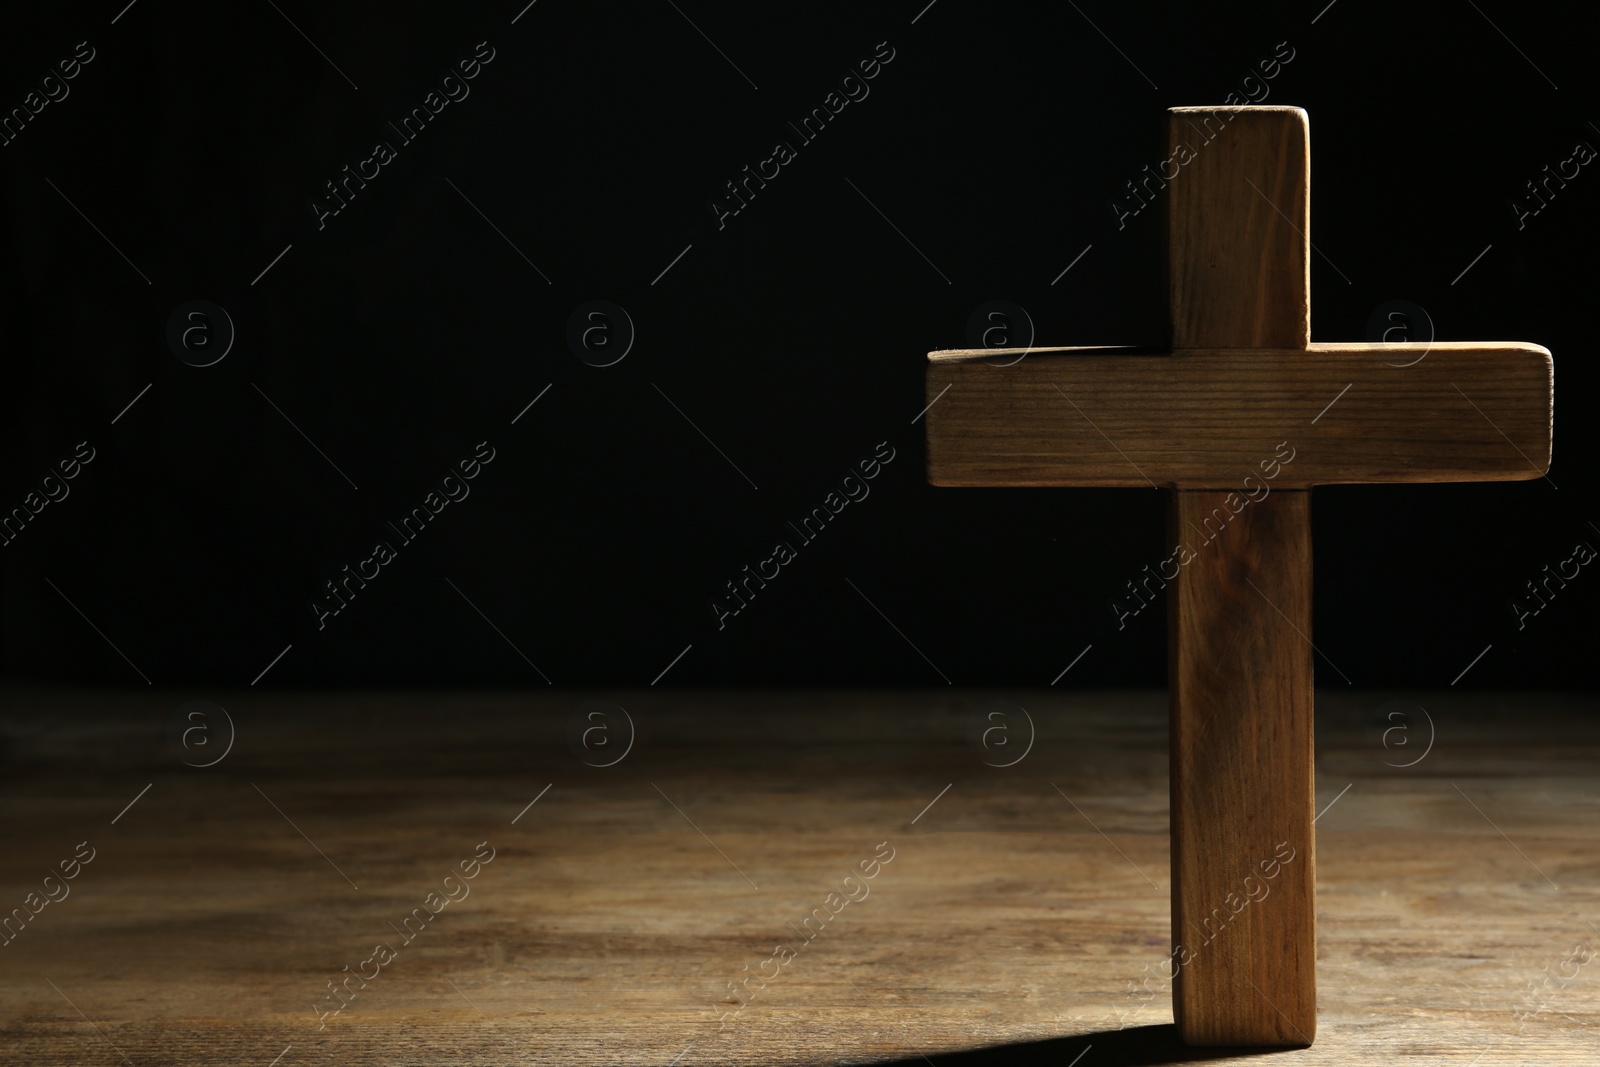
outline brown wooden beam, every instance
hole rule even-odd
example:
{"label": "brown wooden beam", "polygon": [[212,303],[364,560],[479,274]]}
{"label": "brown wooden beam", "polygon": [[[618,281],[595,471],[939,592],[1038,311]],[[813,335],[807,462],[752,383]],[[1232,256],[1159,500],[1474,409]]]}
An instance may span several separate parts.
{"label": "brown wooden beam", "polygon": [[1237,487],[1286,441],[1295,453],[1272,482],[1273,488],[1301,488],[1317,484],[1520,480],[1538,477],[1549,468],[1553,364],[1548,350],[1530,343],[1434,343],[1431,347],[1317,343],[1306,349],[1207,349],[1155,355],[1113,354],[1105,348],[1036,350],[1005,367],[992,351],[931,352],[926,378],[927,424],[927,474],[933,485]]}
{"label": "brown wooden beam", "polygon": [[1172,493],[1168,540],[1193,552],[1171,583],[1169,607],[1172,907],[1174,938],[1173,1012],[1182,1040],[1195,1045],[1310,1045],[1316,1030],[1313,814],[1313,649],[1311,643],[1311,532],[1309,491],[1274,492],[1218,529],[1206,525],[1226,494],[1211,490]]}
{"label": "brown wooden beam", "polygon": [[1305,348],[1310,342],[1309,142],[1307,113],[1296,106],[1170,108],[1168,127],[1169,157],[1162,171],[1172,174],[1169,202],[1169,294],[1173,347]]}

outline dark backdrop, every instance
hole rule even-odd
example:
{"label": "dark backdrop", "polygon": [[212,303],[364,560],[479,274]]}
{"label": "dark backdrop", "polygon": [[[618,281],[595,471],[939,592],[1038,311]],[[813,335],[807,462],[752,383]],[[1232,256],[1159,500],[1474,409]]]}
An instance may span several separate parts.
{"label": "dark backdrop", "polygon": [[[1598,546],[1591,348],[1599,172],[1587,165],[1520,228],[1512,202],[1526,182],[1599,140],[1591,34],[1540,7],[1505,3],[1192,5],[932,3],[777,5],[549,0],[463,5],[105,2],[9,18],[0,46],[0,107],[40,106],[4,147],[4,510],[56,494],[0,551],[0,666],[9,676],[113,684],[249,684],[346,684],[648,684],[763,684],[1047,684],[1088,647],[1061,685],[1160,684],[1165,676],[1164,604],[1119,626],[1110,600],[1162,551],[1163,503],[1156,491],[935,490],[922,477],[923,354],[965,344],[970,313],[993,298],[1025,307],[1043,345],[1164,341],[1163,219],[1156,209],[1119,222],[1112,203],[1160,152],[1166,106],[1219,103],[1235,89],[1310,110],[1313,134],[1314,338],[1363,340],[1374,309],[1399,298],[1425,308],[1440,339],[1535,340],[1557,356],[1555,456],[1549,479],[1510,484],[1317,489],[1317,646],[1357,685],[1447,685],[1487,647],[1461,685],[1589,686],[1600,578],[1585,570],[1520,629],[1509,601],[1583,541]],[[883,441],[896,457],[812,544],[722,629],[709,601]],[[569,316],[591,299],[624,307],[637,335],[623,360],[605,368],[579,361],[567,339]],[[495,457],[410,545],[389,530],[485,440]],[[893,56],[809,145],[791,130],[860,60]],[[797,156],[721,227],[711,201],[783,139]],[[397,556],[320,628],[313,600],[385,538]],[[409,144],[392,128],[463,59],[492,56]],[[321,225],[312,203],[382,139],[396,156]],[[194,299],[223,307],[235,333],[224,359],[196,367],[227,335],[214,310],[174,346],[168,320]],[[41,78],[91,48],[70,82]],[[1244,79],[1291,50],[1268,83]],[[66,460],[76,478],[43,483]]]}

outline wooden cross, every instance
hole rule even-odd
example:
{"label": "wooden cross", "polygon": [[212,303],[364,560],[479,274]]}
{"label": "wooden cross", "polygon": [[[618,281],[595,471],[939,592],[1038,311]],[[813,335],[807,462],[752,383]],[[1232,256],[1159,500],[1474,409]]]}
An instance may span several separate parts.
{"label": "wooden cross", "polygon": [[1312,344],[1309,325],[1309,158],[1307,114],[1297,107],[1171,108],[1168,161],[1145,192],[1168,197],[1171,352],[1151,354],[1102,347],[1033,349],[1001,366],[990,349],[930,352],[926,381],[928,478],[948,486],[1156,486],[1170,489],[1167,560],[1131,578],[1151,598],[1167,585],[1169,623],[1173,1010],[1181,1039],[1195,1045],[1310,1045],[1315,1033],[1313,678],[1310,487],[1317,484],[1530,479],[1549,469],[1553,364],[1546,348],[1522,343]]}

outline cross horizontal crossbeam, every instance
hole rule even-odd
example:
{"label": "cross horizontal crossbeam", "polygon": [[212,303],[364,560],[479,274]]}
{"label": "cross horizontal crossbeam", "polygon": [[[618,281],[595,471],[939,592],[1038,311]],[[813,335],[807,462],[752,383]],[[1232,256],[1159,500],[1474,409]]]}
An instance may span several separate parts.
{"label": "cross horizontal crossbeam", "polygon": [[1552,359],[1544,347],[1511,341],[1418,344],[1312,344],[1304,349],[1191,349],[1157,355],[1135,349],[1079,347],[1032,349],[1020,360],[1008,349],[1002,367],[990,349],[931,352],[927,380],[928,398],[949,389],[927,414],[927,473],[932,484],[950,486],[1149,486],[1192,488],[1235,487],[1284,441],[1295,453],[1276,478],[1274,488],[1303,488],[1319,484],[1523,480],[1548,470],[1551,444]]}

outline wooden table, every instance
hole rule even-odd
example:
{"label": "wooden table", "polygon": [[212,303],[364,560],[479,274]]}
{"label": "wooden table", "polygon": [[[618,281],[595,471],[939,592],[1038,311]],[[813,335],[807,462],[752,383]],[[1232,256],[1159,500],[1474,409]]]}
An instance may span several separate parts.
{"label": "wooden table", "polygon": [[[1178,1046],[1160,966],[1169,949],[1167,710],[1163,692],[616,693],[638,728],[635,746],[615,767],[586,767],[566,744],[567,720],[587,696],[555,693],[115,693],[8,686],[4,691],[0,908],[13,909],[86,840],[94,858],[0,949],[0,1062],[24,1064],[741,1064],[862,1062],[1152,1064],[1233,1058],[1229,1051]],[[1590,695],[1327,692],[1317,699],[1317,848],[1320,1026],[1313,1049],[1253,1053],[1296,1064],[1593,1064],[1600,1048],[1600,778],[1600,718]],[[238,730],[231,752],[210,769],[184,766],[165,739],[173,708],[199,694],[225,705]],[[995,696],[1026,706],[1038,729],[1034,748],[1014,767],[985,766],[966,742],[970,712]],[[486,841],[494,857],[406,944],[395,930],[430,897]],[[1402,697],[1426,707],[1438,734],[1418,764],[1429,727],[1412,716],[1407,748],[1381,746],[1381,705]],[[334,1016],[327,984],[358,969],[376,975]],[[830,912],[846,876],[889,851],[893,856]],[[794,929],[818,907],[830,919],[809,942]],[[729,986],[757,971],[777,976],[749,982],[742,1011]],[[396,948],[387,965],[367,964],[378,941]],[[766,965],[781,940],[793,958]]]}

